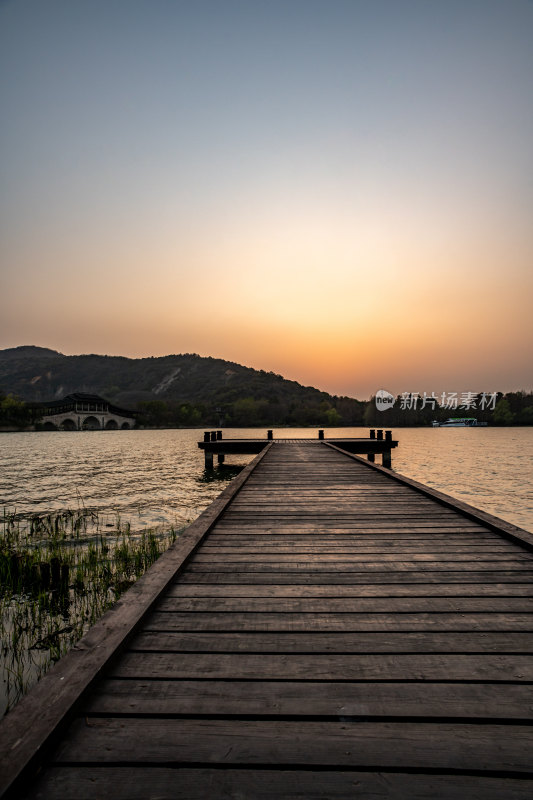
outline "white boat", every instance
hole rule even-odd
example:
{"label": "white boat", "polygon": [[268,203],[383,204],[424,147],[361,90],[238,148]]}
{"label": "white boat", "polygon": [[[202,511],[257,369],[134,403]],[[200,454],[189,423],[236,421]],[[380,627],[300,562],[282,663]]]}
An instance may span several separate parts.
{"label": "white boat", "polygon": [[478,422],[476,418],[450,418],[443,422],[439,422],[435,420],[431,423],[433,427],[476,427],[487,426],[487,422]]}

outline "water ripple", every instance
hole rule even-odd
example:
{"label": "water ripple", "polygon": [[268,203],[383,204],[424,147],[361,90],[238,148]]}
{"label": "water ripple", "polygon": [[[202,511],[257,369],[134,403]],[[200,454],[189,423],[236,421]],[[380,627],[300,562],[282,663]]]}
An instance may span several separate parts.
{"label": "water ripple", "polygon": [[[202,453],[196,445],[203,432],[195,430],[11,433],[0,435],[0,506],[26,513],[72,509],[84,506],[106,514],[117,514],[135,528],[157,525],[183,525],[197,517],[225,486],[225,479],[206,480]],[[531,487],[533,452],[533,428],[435,429],[396,429],[394,433],[400,444],[393,454],[393,466],[395,470],[527,529],[533,531],[533,494]],[[275,430],[275,436],[316,438],[316,430],[309,429]],[[368,429],[338,429],[325,432],[333,436],[353,435],[368,436]],[[224,431],[224,436],[258,436],[257,430]],[[245,465],[253,456],[240,456],[229,459],[233,463]],[[223,470],[225,478],[233,477],[235,472]]]}

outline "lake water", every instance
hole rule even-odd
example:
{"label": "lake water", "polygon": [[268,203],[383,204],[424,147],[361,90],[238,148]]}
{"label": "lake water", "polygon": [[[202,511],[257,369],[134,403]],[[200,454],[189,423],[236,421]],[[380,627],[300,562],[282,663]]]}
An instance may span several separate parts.
{"label": "lake water", "polygon": [[[196,444],[204,436],[201,430],[140,430],[136,431],[112,431],[9,433],[0,435],[0,506],[11,512],[40,513],[84,506],[111,517],[119,514],[122,521],[129,521],[134,529],[170,524],[181,526],[196,518],[218,494],[235,471],[227,470],[210,475],[205,473],[203,455]],[[477,429],[407,428],[396,429],[393,434],[400,444],[391,456],[393,469],[531,531],[533,527],[533,428],[481,428]],[[316,438],[317,429],[276,429],[273,436]],[[368,428],[326,429],[326,436],[368,436]],[[266,436],[266,430],[225,429],[224,438]],[[254,456],[234,456],[227,459],[230,464],[245,465]]]}

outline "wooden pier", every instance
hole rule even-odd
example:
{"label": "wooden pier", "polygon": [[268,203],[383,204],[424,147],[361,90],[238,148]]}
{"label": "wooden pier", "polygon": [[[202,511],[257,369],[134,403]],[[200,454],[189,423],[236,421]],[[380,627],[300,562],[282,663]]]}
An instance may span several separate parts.
{"label": "wooden pier", "polygon": [[522,800],[533,797],[533,535],[318,439],[283,444],[269,443],[160,560],[0,724],[2,790],[12,797],[135,800],[178,798],[193,800],[291,798],[352,798]]}
{"label": "wooden pier", "polygon": [[[204,432],[204,440],[197,444],[204,451],[205,469],[213,469],[215,454],[219,464],[223,464],[227,455],[238,454],[256,454],[262,451],[266,444],[271,441],[277,444],[284,444],[307,443],[310,439],[290,438],[282,438],[274,439],[273,430],[267,430],[266,438],[236,438],[232,439],[224,438],[221,430]],[[352,454],[366,454],[368,460],[374,462],[376,454],[381,454],[382,466],[391,468],[391,452],[399,443],[392,439],[392,432],[379,429],[370,429],[369,438],[324,438],[324,430],[318,430],[318,440],[335,445]]]}

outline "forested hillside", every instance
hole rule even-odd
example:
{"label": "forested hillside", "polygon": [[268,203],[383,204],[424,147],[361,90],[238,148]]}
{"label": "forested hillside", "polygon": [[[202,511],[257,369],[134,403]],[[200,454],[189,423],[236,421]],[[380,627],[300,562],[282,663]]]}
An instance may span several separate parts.
{"label": "forested hillside", "polygon": [[95,393],[111,401],[116,405],[138,411],[140,424],[167,425],[223,424],[228,425],[356,425],[362,423],[365,404],[346,397],[335,397],[312,387],[306,387],[270,372],[250,368],[228,361],[191,354],[136,359],[96,355],[66,356],[52,350],[29,346],[0,351],[0,393],[13,395],[28,403],[59,399],[73,392]]}

